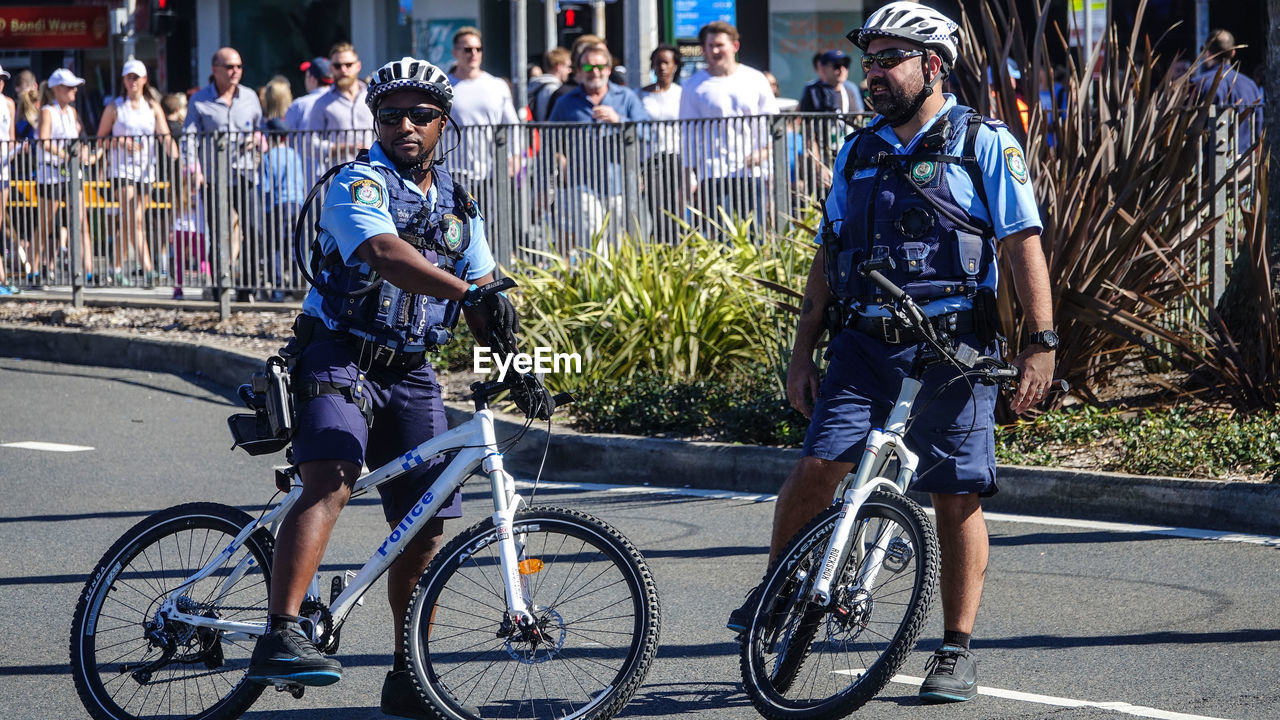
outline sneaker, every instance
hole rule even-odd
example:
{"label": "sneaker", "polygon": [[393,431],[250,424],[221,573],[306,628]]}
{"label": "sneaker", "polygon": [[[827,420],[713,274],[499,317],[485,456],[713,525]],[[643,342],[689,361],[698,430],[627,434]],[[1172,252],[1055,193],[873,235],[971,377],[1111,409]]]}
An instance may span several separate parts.
{"label": "sneaker", "polygon": [[759,604],[759,594],[763,583],[750,590],[742,606],[730,612],[726,627],[736,634],[741,635],[747,631],[754,614],[754,607]]}
{"label": "sneaker", "polygon": [[961,702],[973,699],[977,694],[976,670],[977,662],[969,651],[954,645],[944,645],[936,650],[926,666],[927,673],[919,692],[919,697],[924,701],[930,703]]}
{"label": "sneaker", "polygon": [[[432,712],[419,694],[409,670],[393,671],[387,673],[381,692],[380,710],[383,714],[395,717],[411,718],[415,720],[426,720],[438,717],[438,713]],[[473,717],[480,718],[480,710],[472,706],[462,706],[463,710]]]}
{"label": "sneaker", "polygon": [[16,292],[9,286],[5,284],[0,284],[0,296],[5,295],[11,295]]}
{"label": "sneaker", "polygon": [[184,297],[182,288],[174,288],[172,294],[172,300],[183,300]]}
{"label": "sneaker", "polygon": [[308,686],[322,686],[335,683],[342,678],[342,666],[337,660],[323,656],[295,623],[285,628],[269,632],[259,639],[252,654],[247,677],[252,682],[266,685],[279,681],[293,682]]}

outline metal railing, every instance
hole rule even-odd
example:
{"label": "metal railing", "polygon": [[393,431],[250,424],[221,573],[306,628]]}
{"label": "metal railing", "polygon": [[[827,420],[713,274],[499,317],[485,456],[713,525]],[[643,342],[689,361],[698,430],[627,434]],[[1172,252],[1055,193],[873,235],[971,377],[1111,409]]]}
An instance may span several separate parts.
{"label": "metal railing", "polygon": [[[293,262],[292,227],[307,191],[328,166],[349,160],[373,138],[368,131],[241,133],[0,143],[8,190],[0,195],[4,270],[11,285],[71,287],[74,304],[82,303],[85,290],[113,286],[173,288],[179,296],[217,299],[224,315],[235,298],[279,299],[299,296],[307,289]],[[761,239],[765,230],[782,230],[831,183],[830,168],[846,134],[864,123],[868,116],[785,115],[709,120],[470,127],[448,132],[441,142],[447,167],[476,198],[486,221],[486,233],[499,263],[508,266],[517,257],[536,261],[538,252],[566,255],[585,250],[606,253],[631,237],[674,243],[692,230],[716,237],[724,217],[750,221]],[[1235,242],[1230,223],[1219,224],[1198,263],[1214,292],[1220,292]],[[1204,176],[1220,178],[1239,147],[1239,127],[1227,111],[1219,116],[1217,151],[1205,155]],[[1208,216],[1218,216],[1251,189],[1234,180],[1209,199]],[[312,208],[307,227],[314,225],[318,208]]]}

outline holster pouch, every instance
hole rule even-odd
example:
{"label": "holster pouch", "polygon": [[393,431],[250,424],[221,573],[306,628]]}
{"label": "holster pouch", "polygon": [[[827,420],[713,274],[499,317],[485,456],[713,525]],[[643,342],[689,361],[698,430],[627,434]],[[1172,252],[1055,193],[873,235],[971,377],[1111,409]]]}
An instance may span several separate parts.
{"label": "holster pouch", "polygon": [[291,438],[294,422],[294,404],[290,384],[290,376],[286,361],[281,356],[272,356],[267,361],[263,372],[254,374],[250,384],[240,386],[239,395],[249,409],[254,410],[252,414],[236,414],[229,417],[228,424],[235,446],[241,447],[253,456],[276,452],[285,447]]}
{"label": "holster pouch", "polygon": [[984,345],[988,345],[997,339],[1004,337],[995,292],[989,288],[979,288],[973,298],[973,319],[975,336]]}
{"label": "holster pouch", "polygon": [[837,300],[833,300],[824,307],[824,323],[831,339],[833,340],[842,332],[845,327],[846,323],[844,308],[843,304]]}

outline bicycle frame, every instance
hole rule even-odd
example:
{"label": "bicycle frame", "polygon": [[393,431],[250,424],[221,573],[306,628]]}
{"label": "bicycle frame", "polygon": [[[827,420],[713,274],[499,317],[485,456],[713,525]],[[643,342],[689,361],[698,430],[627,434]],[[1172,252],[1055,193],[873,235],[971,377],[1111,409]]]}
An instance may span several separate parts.
{"label": "bicycle frame", "polygon": [[[883,429],[873,429],[869,434],[864,452],[855,472],[845,477],[837,488],[836,498],[842,502],[841,512],[824,554],[824,562],[809,594],[809,599],[816,604],[827,605],[831,600],[831,587],[843,562],[858,509],[875,490],[885,488],[904,495],[918,464],[918,456],[906,447],[904,436],[911,409],[922,385],[918,379],[908,377],[903,379],[899,395]],[[872,583],[880,566],[879,559],[887,552],[888,541],[883,537],[877,539],[871,552],[876,558],[871,562],[863,563],[863,572],[857,583],[864,587]],[[899,470],[896,478],[891,480],[881,475],[895,456],[899,461]]]}
{"label": "bicycle frame", "polygon": [[[500,547],[500,557],[509,615],[523,625],[532,621],[525,602],[517,558],[518,552],[512,530],[514,514],[524,499],[514,492],[514,479],[504,470],[502,456],[497,448],[492,411],[479,409],[470,420],[413,448],[398,458],[358,478],[353,487],[353,494],[376,487],[398,477],[438,455],[453,450],[459,451],[419,500],[390,532],[330,606],[333,629],[340,626],[371,585],[386,571],[402,549],[426,524],[418,521],[433,517],[453,491],[459,488],[479,464],[489,477],[494,505],[493,518]],[[192,626],[217,629],[232,638],[255,638],[264,634],[266,622],[235,622],[182,612],[178,607],[178,599],[185,588],[211,575],[239,550],[254,532],[265,527],[274,535],[280,523],[302,494],[302,487],[296,480],[285,498],[257,521],[245,527],[234,540],[198,572],[169,593],[157,613],[160,618]],[[247,555],[233,570],[222,587],[229,588],[252,567],[254,560]],[[320,583],[318,573],[309,586],[308,597],[320,598]]]}

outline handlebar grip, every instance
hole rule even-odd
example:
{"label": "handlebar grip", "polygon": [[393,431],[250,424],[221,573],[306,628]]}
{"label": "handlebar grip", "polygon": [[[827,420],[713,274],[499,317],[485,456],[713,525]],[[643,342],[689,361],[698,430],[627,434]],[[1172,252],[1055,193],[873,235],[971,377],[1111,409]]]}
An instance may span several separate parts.
{"label": "handlebar grip", "polygon": [[904,291],[886,278],[877,270],[868,270],[865,274],[867,278],[884,290],[893,300],[900,301],[905,295]]}
{"label": "handlebar grip", "polygon": [[505,277],[477,288],[476,293],[476,298],[481,298],[516,287],[517,283],[511,277]]}

